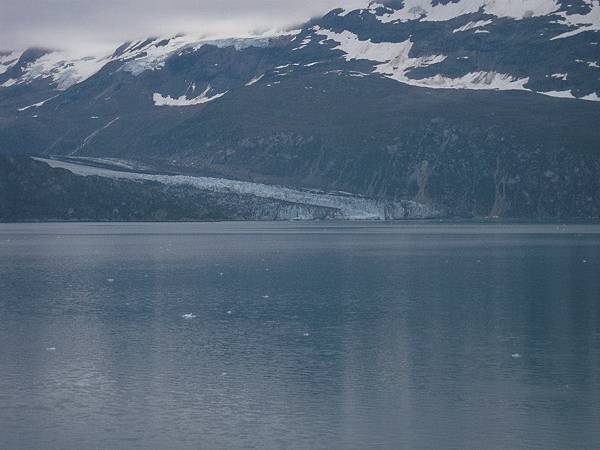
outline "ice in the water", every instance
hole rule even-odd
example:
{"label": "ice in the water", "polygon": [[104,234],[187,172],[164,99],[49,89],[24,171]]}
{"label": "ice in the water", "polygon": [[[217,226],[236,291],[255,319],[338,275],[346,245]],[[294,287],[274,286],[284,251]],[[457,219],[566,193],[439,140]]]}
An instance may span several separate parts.
{"label": "ice in the water", "polygon": [[311,336],[310,335],[310,334],[306,332],[302,335],[305,337]]}
{"label": "ice in the water", "polygon": [[187,319],[192,319],[196,318],[196,315],[195,315],[191,313],[187,314],[182,315],[182,318]]}
{"label": "ice in the water", "polygon": [[224,274],[225,273],[221,272],[220,271],[219,276],[223,276]]}
{"label": "ice in the water", "polygon": [[56,351],[56,348],[54,347],[50,347],[45,349],[48,350],[46,351],[52,352]]}
{"label": "ice in the water", "polygon": [[115,281],[114,278],[109,278],[106,280],[110,283],[114,282]]}
{"label": "ice in the water", "polygon": [[513,359],[514,358],[521,358],[521,355],[519,353],[515,353],[511,355]]}
{"label": "ice in the water", "polygon": [[263,299],[267,299],[271,297],[268,295],[263,295],[262,297]]}
{"label": "ice in the water", "polygon": [[230,310],[226,312],[228,313],[226,314],[231,315],[232,313],[232,311]]}

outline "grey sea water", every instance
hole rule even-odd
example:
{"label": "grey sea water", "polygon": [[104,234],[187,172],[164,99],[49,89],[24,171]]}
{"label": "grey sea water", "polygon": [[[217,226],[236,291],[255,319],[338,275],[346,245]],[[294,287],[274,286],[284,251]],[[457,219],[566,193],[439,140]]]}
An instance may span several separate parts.
{"label": "grey sea water", "polygon": [[343,223],[128,224],[54,224],[0,225],[0,449],[234,449],[238,448],[361,449],[600,449],[600,230],[599,226]]}

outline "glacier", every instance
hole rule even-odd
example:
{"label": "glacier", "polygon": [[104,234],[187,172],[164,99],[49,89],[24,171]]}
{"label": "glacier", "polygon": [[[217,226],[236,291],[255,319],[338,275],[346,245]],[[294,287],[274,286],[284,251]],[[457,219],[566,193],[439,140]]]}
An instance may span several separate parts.
{"label": "glacier", "polygon": [[[123,163],[110,168],[94,166],[85,163],[104,163],[110,166],[112,160],[97,158],[93,160],[83,159],[79,162],[69,162],[61,160],[35,157],[36,161],[47,163],[50,167],[64,169],[78,176],[96,176],[115,179],[145,182],[155,182],[171,186],[184,186],[216,193],[248,195],[261,198],[282,201],[301,206],[309,206],[325,208],[335,210],[334,218],[349,220],[382,220],[423,219],[440,217],[440,212],[429,206],[412,201],[396,201],[376,199],[338,192],[325,192],[313,190],[304,190],[287,187],[220,178],[179,175],[156,174],[118,170],[123,167]],[[298,219],[311,219],[309,215],[299,215]]]}

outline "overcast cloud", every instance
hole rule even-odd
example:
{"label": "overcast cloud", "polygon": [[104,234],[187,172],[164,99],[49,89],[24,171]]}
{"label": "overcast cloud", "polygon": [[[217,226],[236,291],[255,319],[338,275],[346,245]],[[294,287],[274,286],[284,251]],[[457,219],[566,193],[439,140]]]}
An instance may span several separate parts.
{"label": "overcast cloud", "polygon": [[180,32],[211,36],[242,35],[250,33],[283,28],[299,23],[337,7],[359,7],[367,2],[363,0],[141,0],[0,0],[0,49],[20,49],[32,46],[42,46],[52,48],[95,50],[111,48],[125,41],[149,36],[168,35]]}

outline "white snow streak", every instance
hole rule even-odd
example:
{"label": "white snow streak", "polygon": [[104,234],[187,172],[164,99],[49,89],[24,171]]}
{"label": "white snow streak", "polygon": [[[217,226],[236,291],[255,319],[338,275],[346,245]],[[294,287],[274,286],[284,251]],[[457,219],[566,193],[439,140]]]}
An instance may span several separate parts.
{"label": "white snow streak", "polygon": [[225,95],[227,92],[216,94],[212,96],[207,96],[211,89],[210,84],[201,95],[194,98],[189,99],[184,95],[177,98],[173,98],[169,96],[164,96],[158,93],[153,93],[154,106],[160,106],[181,107],[198,105],[207,103],[215,100]]}
{"label": "white snow streak", "polygon": [[490,20],[484,20],[473,22],[469,22],[466,24],[458,28],[453,30],[453,33],[462,32],[487,26],[488,25],[492,23],[493,22],[490,18]]}
{"label": "white snow streak", "polygon": [[37,107],[41,107],[42,106],[47,102],[59,96],[60,95],[56,95],[52,97],[34,104],[21,108],[18,109],[19,112],[25,111],[31,108]]}
{"label": "white snow streak", "polygon": [[260,75],[255,77],[245,84],[246,87],[251,86],[255,84],[261,80],[264,76],[264,74]]}

